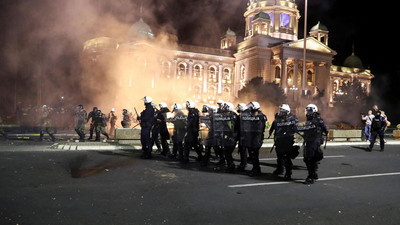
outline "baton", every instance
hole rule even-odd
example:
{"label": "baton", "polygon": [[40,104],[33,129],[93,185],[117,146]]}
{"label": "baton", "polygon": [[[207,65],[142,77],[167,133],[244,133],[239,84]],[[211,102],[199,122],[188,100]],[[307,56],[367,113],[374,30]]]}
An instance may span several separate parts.
{"label": "baton", "polygon": [[136,128],[139,124],[140,126],[140,123],[137,124],[130,129],[132,129]]}
{"label": "baton", "polygon": [[135,112],[137,116],[138,118],[139,116],[135,107],[134,108]]}

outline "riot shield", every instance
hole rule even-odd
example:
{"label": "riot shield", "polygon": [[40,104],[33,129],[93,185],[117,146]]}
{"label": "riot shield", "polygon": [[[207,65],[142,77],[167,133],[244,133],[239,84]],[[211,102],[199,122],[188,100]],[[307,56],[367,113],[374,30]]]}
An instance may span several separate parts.
{"label": "riot shield", "polygon": [[217,113],[212,116],[212,123],[214,142],[216,146],[220,146],[224,147],[233,146],[236,144],[235,129],[235,125],[236,117],[234,114],[228,113]]}
{"label": "riot shield", "polygon": [[243,112],[240,117],[240,136],[241,142],[244,147],[261,147],[263,139],[263,135],[265,128],[265,121],[266,123],[265,115],[261,114],[254,114],[246,112]]}
{"label": "riot shield", "polygon": [[207,115],[208,116],[200,116],[199,120],[200,122],[200,136],[201,144],[207,146],[208,146],[207,141],[208,143],[209,137],[211,137],[210,133],[211,129],[211,116]]}

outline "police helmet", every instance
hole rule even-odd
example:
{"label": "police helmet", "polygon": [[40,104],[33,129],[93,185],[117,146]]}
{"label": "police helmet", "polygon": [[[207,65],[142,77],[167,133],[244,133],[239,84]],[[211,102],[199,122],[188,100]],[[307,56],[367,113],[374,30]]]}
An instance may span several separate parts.
{"label": "police helmet", "polygon": [[208,104],[204,104],[202,108],[202,112],[205,113],[207,113],[209,109],[210,106]]}
{"label": "police helmet", "polygon": [[152,102],[152,98],[148,96],[145,96],[144,99],[143,98],[145,104],[151,103]]}
{"label": "police helmet", "polygon": [[223,105],[225,102],[222,100],[218,100],[217,103],[219,105]]}
{"label": "police helmet", "polygon": [[289,105],[287,104],[282,104],[280,108],[280,111],[283,112],[290,113],[291,110]]}
{"label": "police helmet", "polygon": [[182,110],[183,108],[181,104],[175,104],[173,109],[176,110]]}
{"label": "police helmet", "polygon": [[78,107],[79,109],[83,109],[84,108],[83,105],[79,104],[81,105],[78,105]]}
{"label": "police helmet", "polygon": [[168,108],[167,103],[163,102],[159,104],[160,109],[165,108],[167,108],[167,106]]}
{"label": "police helmet", "polygon": [[196,107],[195,103],[191,101],[187,101],[186,104],[186,108],[188,109],[192,109]]}
{"label": "police helmet", "polygon": [[112,107],[111,112],[115,112],[115,109],[113,108]]}
{"label": "police helmet", "polygon": [[312,113],[317,112],[318,112],[318,109],[316,105],[314,104],[310,104],[306,106],[306,111],[309,112],[314,112]]}
{"label": "police helmet", "polygon": [[127,109],[123,109],[123,113],[126,114],[128,112]]}
{"label": "police helmet", "polygon": [[97,107],[93,107],[93,111],[95,112],[99,109]]}
{"label": "police helmet", "polygon": [[43,105],[42,108],[47,108],[47,105]]}
{"label": "police helmet", "polygon": [[249,108],[254,109],[252,110],[256,110],[260,109],[260,104],[257,102],[254,101],[249,103]]}
{"label": "police helmet", "polygon": [[211,112],[216,113],[217,113],[218,109],[216,106],[210,106],[209,108]]}
{"label": "police helmet", "polygon": [[241,112],[245,110],[246,110],[246,104],[244,103],[239,103],[237,106],[237,111]]}
{"label": "police helmet", "polygon": [[226,110],[233,112],[236,111],[234,109],[234,105],[232,103],[228,102],[227,104],[226,102]]}
{"label": "police helmet", "polygon": [[157,104],[153,103],[151,103],[152,107],[155,109],[157,109]]}

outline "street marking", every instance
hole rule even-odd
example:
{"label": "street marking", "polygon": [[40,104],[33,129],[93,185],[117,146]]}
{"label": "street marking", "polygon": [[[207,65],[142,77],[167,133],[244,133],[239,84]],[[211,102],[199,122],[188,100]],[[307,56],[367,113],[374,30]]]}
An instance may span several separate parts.
{"label": "street marking", "polygon": [[[323,178],[319,178],[318,181],[326,181],[337,180],[352,179],[363,178],[376,177],[389,176],[393,176],[400,175],[400,172],[395,172],[391,173],[383,173],[377,174],[357,175],[351,176],[333,177]],[[303,180],[292,180],[294,181],[286,182],[288,181],[280,182],[274,182],[258,183],[246,184],[232,185],[228,185],[228,187],[233,188],[247,187],[264,186],[274,185],[285,184],[294,183],[303,182]]]}
{"label": "street marking", "polygon": [[[324,160],[326,158],[343,158],[346,156],[342,155],[338,155],[336,156],[324,156]],[[262,161],[273,161],[278,159],[276,158],[262,158],[258,160]],[[296,157],[296,159],[302,159],[305,157]]]}

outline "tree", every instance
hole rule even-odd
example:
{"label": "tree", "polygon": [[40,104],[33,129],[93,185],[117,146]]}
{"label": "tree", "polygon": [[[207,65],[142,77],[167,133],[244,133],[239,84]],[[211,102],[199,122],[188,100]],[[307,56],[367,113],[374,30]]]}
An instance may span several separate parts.
{"label": "tree", "polygon": [[283,90],[278,84],[274,83],[264,82],[262,77],[256,77],[247,82],[244,88],[239,91],[238,96],[238,100],[243,102],[256,101],[271,106],[278,106],[287,100]]}

